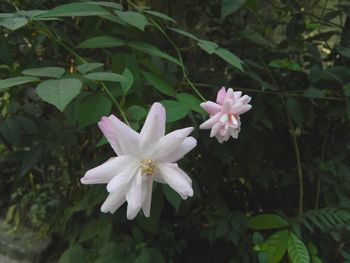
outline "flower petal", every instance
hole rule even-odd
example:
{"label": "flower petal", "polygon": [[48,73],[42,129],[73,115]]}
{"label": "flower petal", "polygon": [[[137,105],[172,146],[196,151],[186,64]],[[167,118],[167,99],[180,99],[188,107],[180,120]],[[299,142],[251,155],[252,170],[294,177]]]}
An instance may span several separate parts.
{"label": "flower petal", "polygon": [[116,140],[117,143],[112,142],[117,145],[120,149],[118,150],[121,154],[125,155],[129,155],[137,157],[140,155],[139,146],[140,136],[138,133],[122,122],[116,117],[113,115],[108,116],[110,117],[103,117],[101,121],[101,122],[105,123],[109,123],[108,130],[109,132],[112,131],[114,132],[112,138],[110,139],[115,140]]}
{"label": "flower petal", "polygon": [[221,117],[221,113],[220,112],[210,118],[199,126],[200,129],[210,129],[214,126],[213,125],[219,121]]}
{"label": "flower petal", "polygon": [[196,147],[197,143],[196,139],[192,137],[187,137],[183,142],[172,151],[169,151],[167,155],[165,155],[161,156],[158,160],[160,162],[168,162],[172,163],[176,162],[180,159],[182,158],[190,151],[195,147]]}
{"label": "flower petal", "polygon": [[125,196],[126,192],[115,192],[117,193],[113,193],[109,194],[107,198],[101,207],[101,212],[108,213],[106,212],[114,213],[126,200]]}
{"label": "flower petal", "polygon": [[193,130],[195,128],[191,127],[186,127],[188,128],[179,129],[172,132],[161,138],[157,144],[155,150],[151,156],[151,159],[158,161],[159,160],[164,156],[168,156],[176,147],[178,147]]}
{"label": "flower petal", "polygon": [[235,98],[235,94],[232,88],[229,88],[227,91],[225,98],[228,98],[231,99],[234,103],[236,99]]}
{"label": "flower petal", "polygon": [[179,168],[177,164],[167,163],[159,163],[158,167],[160,174],[169,186],[175,190],[183,199],[187,199],[189,196],[193,196],[193,190],[191,186],[191,180],[187,174],[182,170]]}
{"label": "flower petal", "polygon": [[217,98],[216,100],[218,104],[222,105],[224,101],[226,95],[226,91],[225,87],[222,87],[217,94]]}
{"label": "flower petal", "polygon": [[109,117],[102,117],[101,121],[98,122],[98,126],[113,149],[118,156],[123,154],[123,152],[117,138],[117,133],[112,125],[110,120]]}
{"label": "flower petal", "polygon": [[223,126],[223,124],[219,122],[217,122],[212,128],[210,133],[210,137],[212,137],[216,136],[216,135]]}
{"label": "flower petal", "polygon": [[222,113],[232,114],[231,113],[234,103],[233,100],[229,98],[226,98],[223,105],[222,109]]}
{"label": "flower petal", "polygon": [[234,96],[235,100],[241,99],[240,98],[242,94],[242,91],[236,91],[235,93],[234,91]]}
{"label": "flower petal", "polygon": [[240,107],[236,110],[236,114],[240,115],[250,110],[252,107],[250,104],[246,104],[248,105],[244,105]]}
{"label": "flower petal", "polygon": [[111,179],[107,185],[107,191],[110,193],[118,192],[122,191],[126,188],[129,189],[129,184],[136,173],[138,168],[139,163],[135,163],[130,166],[130,163],[128,167],[128,168],[122,171],[116,175]]}
{"label": "flower petal", "polygon": [[146,181],[145,179],[144,183],[146,190],[146,195],[142,208],[143,212],[146,218],[150,216],[151,205],[152,195],[153,181],[152,177],[148,176],[145,176]]}
{"label": "flower petal", "polygon": [[129,156],[118,156],[120,157],[115,157],[111,158],[104,163],[94,168],[89,170],[85,173],[84,177],[81,178],[81,183],[84,184],[101,184],[108,183],[113,177],[114,176],[127,168],[130,164],[131,163],[136,161],[135,159]]}
{"label": "flower petal", "polygon": [[[140,142],[140,149],[148,149],[164,136],[165,132],[165,109],[161,104],[156,102],[152,106],[149,112],[143,127],[140,133],[141,137]],[[147,153],[143,153],[146,154],[147,156]]]}
{"label": "flower petal", "polygon": [[141,175],[141,170],[139,169],[136,175],[133,179],[132,182],[131,186],[129,190],[126,194],[126,199],[128,203],[127,210],[127,218],[130,220],[134,219],[140,210],[144,203],[146,197],[147,189],[145,188],[144,181],[146,180],[142,174]]}
{"label": "flower petal", "polygon": [[221,109],[222,107],[218,104],[214,102],[210,101],[205,101],[207,102],[204,102],[200,104],[201,108],[205,110],[209,115],[214,115],[221,111]]}

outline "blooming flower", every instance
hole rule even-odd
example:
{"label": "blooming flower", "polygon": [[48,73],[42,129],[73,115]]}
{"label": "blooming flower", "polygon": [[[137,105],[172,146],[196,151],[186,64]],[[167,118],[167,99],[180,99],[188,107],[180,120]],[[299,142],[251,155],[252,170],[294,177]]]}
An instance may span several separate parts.
{"label": "blooming flower", "polygon": [[98,124],[102,132],[117,155],[117,157],[112,158],[101,165],[86,172],[85,176],[80,180],[84,184],[107,184],[107,189],[109,195],[101,207],[101,211],[113,213],[127,200],[127,217],[129,220],[134,219],[141,208],[147,218],[150,214],[153,180],[160,183],[166,183],[172,188],[184,199],[193,196],[192,182],[189,176],[175,163],[196,146],[196,139],[187,136],[193,131],[192,127],[177,130],[165,135],[165,108],[159,103],[154,103],[151,108],[142,129],[140,133],[138,133],[126,125],[113,115],[107,117],[103,117]]}
{"label": "blooming flower", "polygon": [[230,88],[226,91],[225,87],[222,87],[218,92],[216,101],[217,103],[210,101],[205,102],[200,105],[203,109],[209,113],[210,117],[209,119],[200,125],[200,129],[211,129],[210,137],[216,137],[219,143],[229,140],[230,136],[237,139],[240,131],[240,115],[250,110],[253,107],[248,103],[251,101],[251,97],[245,95],[241,97],[242,93],[240,90],[235,92]]}

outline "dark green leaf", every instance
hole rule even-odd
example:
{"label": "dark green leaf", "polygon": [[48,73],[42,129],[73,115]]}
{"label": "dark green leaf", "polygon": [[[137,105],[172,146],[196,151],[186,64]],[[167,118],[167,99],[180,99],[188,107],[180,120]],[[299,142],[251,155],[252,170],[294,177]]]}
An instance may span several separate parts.
{"label": "dark green leaf", "polygon": [[17,86],[23,84],[36,81],[39,81],[39,79],[35,77],[21,76],[22,77],[17,77],[1,80],[0,81],[0,92],[4,91],[11,87]]}
{"label": "dark green leaf", "polygon": [[197,41],[200,41],[200,39],[196,36],[193,34],[177,28],[173,28],[169,27],[169,29],[182,35]]}
{"label": "dark green leaf", "polygon": [[109,2],[105,1],[100,1],[96,2],[90,1],[92,2],[88,1],[90,2],[84,2],[88,4],[98,5],[102,6],[109,7],[116,9],[121,10],[123,9],[122,5],[118,3]]}
{"label": "dark green leaf", "polygon": [[78,48],[107,48],[123,46],[125,44],[123,40],[119,38],[110,36],[97,36],[99,37],[94,37],[86,40],[79,44]]}
{"label": "dark green leaf", "polygon": [[230,51],[226,49],[221,48],[217,48],[214,53],[233,66],[238,69],[242,71],[243,71],[242,62],[239,58]]}
{"label": "dark green leaf", "polygon": [[216,228],[216,237],[218,238],[222,237],[226,234],[229,229],[229,225],[227,221],[225,219],[221,219],[217,225]]}
{"label": "dark green leaf", "polygon": [[169,82],[165,79],[153,73],[144,71],[142,73],[150,84],[156,89],[166,95],[171,96],[175,96],[176,93],[173,86],[172,86],[170,82]]}
{"label": "dark green leaf", "polygon": [[135,41],[130,41],[128,44],[128,46],[139,51],[146,53],[150,55],[159,57],[170,61],[181,66],[182,65],[180,61],[177,59],[160,50],[156,47],[147,43],[143,42]]}
{"label": "dark green leaf", "polygon": [[209,54],[213,54],[218,47],[219,46],[215,43],[210,41],[204,40],[200,40],[198,43],[199,46]]}
{"label": "dark green leaf", "polygon": [[305,97],[314,98],[323,98],[325,96],[325,92],[322,90],[315,88],[312,87],[310,88],[304,92],[303,96]]}
{"label": "dark green leaf", "polygon": [[76,110],[76,112],[79,124],[82,127],[97,123],[102,117],[110,114],[112,107],[112,103],[109,98],[102,95],[96,94],[89,94],[79,101]]}
{"label": "dark green leaf", "polygon": [[42,148],[39,146],[34,146],[30,151],[26,152],[26,153],[22,162],[22,164],[20,168],[20,176],[22,176],[26,174],[32,167],[36,165],[40,158],[42,154]]}
{"label": "dark green leaf", "polygon": [[181,203],[181,197],[171,188],[166,184],[163,184],[163,191],[166,198],[173,207],[177,210],[179,207]]}
{"label": "dark green leaf", "polygon": [[269,263],[278,263],[283,257],[287,249],[289,234],[288,230],[282,230],[284,231],[279,231],[274,233],[262,244],[260,246],[262,250],[263,251],[267,253],[269,259]]}
{"label": "dark green leaf", "polygon": [[46,77],[59,78],[64,74],[65,70],[64,68],[58,67],[43,67],[41,68],[35,68],[23,70],[22,73],[24,75],[34,76],[39,77]]}
{"label": "dark green leaf", "polygon": [[290,233],[288,241],[288,255],[291,262],[292,263],[309,263],[310,261],[309,254],[304,244],[294,233]]}
{"label": "dark green leaf", "polygon": [[344,47],[338,47],[337,49],[340,55],[344,56],[345,57],[350,58],[350,48]]}
{"label": "dark green leaf", "polygon": [[189,111],[188,107],[184,104],[177,101],[171,100],[164,100],[159,102],[165,107],[166,111],[166,122],[169,123],[179,120],[187,116],[187,115]]}
{"label": "dark green leaf", "polygon": [[82,86],[82,82],[80,80],[72,78],[66,78],[68,79],[54,80],[47,80],[39,84],[36,89],[36,92],[41,99],[57,107],[62,112],[71,100],[72,101],[80,92]]}
{"label": "dark green leaf", "polygon": [[148,24],[146,17],[139,13],[132,11],[120,11],[116,10],[115,12],[119,18],[128,24],[129,24],[143,31],[144,31],[145,26]]}
{"label": "dark green leaf", "polygon": [[66,4],[55,7],[44,14],[39,16],[40,17],[44,18],[55,17],[62,17],[81,16],[92,16],[105,15],[109,14],[108,10],[105,9],[99,6],[85,3],[68,3],[70,4]]}
{"label": "dark green leaf", "polygon": [[123,76],[119,74],[108,72],[98,72],[94,73],[91,73],[84,75],[85,78],[98,81],[105,81],[122,82],[127,82],[127,79]]}
{"label": "dark green leaf", "polygon": [[176,96],[177,99],[182,103],[188,106],[190,109],[199,113],[204,113],[204,110],[200,107],[201,101],[196,97],[190,94],[186,93],[178,93]]}
{"label": "dark green leaf", "polygon": [[24,17],[9,17],[7,18],[0,18],[0,26],[2,26],[8,29],[13,31],[18,29],[24,26],[28,23],[28,20]]}
{"label": "dark green leaf", "polygon": [[303,114],[302,107],[298,101],[294,99],[290,98],[287,101],[287,108],[290,115],[294,121],[298,126],[301,126],[304,120],[304,116]]}
{"label": "dark green leaf", "polygon": [[105,64],[102,63],[84,63],[86,64],[79,65],[77,68],[77,69],[80,73],[84,74],[90,71],[100,68]]}
{"label": "dark green leaf", "polygon": [[285,228],[289,226],[289,224],[285,219],[278,215],[274,214],[261,214],[250,219],[248,224],[249,228],[256,230],[272,229]]}
{"label": "dark green leaf", "polygon": [[245,2],[247,0],[222,0],[221,11],[221,19],[223,19],[229,15],[233,14],[235,12],[241,8]]}
{"label": "dark green leaf", "polygon": [[160,18],[171,22],[176,24],[177,23],[174,19],[163,13],[158,12],[156,11],[148,10],[144,10],[145,13],[155,16]]}
{"label": "dark green leaf", "polygon": [[59,263],[69,263],[84,262],[88,262],[89,260],[88,251],[79,245],[75,245],[68,247],[68,248],[59,259],[58,262]]}
{"label": "dark green leaf", "polygon": [[129,107],[127,111],[131,116],[134,120],[139,121],[146,117],[147,115],[147,110],[144,108],[140,106],[136,105],[131,105],[133,106]]}
{"label": "dark green leaf", "polygon": [[134,83],[134,77],[130,70],[127,68],[125,68],[122,75],[125,77],[126,81],[122,82],[121,81],[121,86],[123,90],[124,94],[128,94],[127,93]]}
{"label": "dark green leaf", "polygon": [[21,132],[20,127],[18,123],[15,119],[11,118],[6,118],[0,122],[0,133],[9,143],[14,145],[18,145],[20,141]]}

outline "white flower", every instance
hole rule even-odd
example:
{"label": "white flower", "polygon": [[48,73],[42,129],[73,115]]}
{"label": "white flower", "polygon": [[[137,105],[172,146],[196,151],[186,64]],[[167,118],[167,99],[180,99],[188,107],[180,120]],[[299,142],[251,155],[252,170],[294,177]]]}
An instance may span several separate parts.
{"label": "white flower", "polygon": [[126,200],[128,204],[127,209],[127,219],[134,219],[141,208],[146,217],[150,216],[151,201],[153,180],[162,183],[166,183],[172,188],[184,199],[193,196],[192,182],[189,176],[175,163],[196,146],[196,139],[187,136],[193,131],[192,127],[177,130],[165,135],[165,108],[159,103],[154,103],[151,108],[140,134],[126,125],[113,115],[103,118],[98,124],[112,148],[118,156],[110,159],[101,165],[86,172],[85,176],[80,180],[84,184],[107,184],[107,188],[109,195],[101,207],[101,211],[114,213]]}

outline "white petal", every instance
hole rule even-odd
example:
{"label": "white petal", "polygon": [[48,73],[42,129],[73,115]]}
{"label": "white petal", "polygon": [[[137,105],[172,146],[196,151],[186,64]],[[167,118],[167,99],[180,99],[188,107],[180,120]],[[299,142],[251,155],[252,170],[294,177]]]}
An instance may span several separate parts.
{"label": "white petal", "polygon": [[250,110],[252,107],[250,104],[246,104],[248,105],[244,105],[239,108],[236,112],[238,115],[242,114]]}
{"label": "white petal", "polygon": [[116,175],[111,179],[107,185],[107,191],[110,193],[119,192],[124,190],[125,188],[128,189],[130,188],[130,183],[132,179],[135,175],[137,171],[139,164],[140,163],[133,163],[131,166],[129,163],[129,166],[121,172]]}
{"label": "white petal", "polygon": [[126,199],[128,203],[127,210],[127,218],[130,220],[134,219],[140,210],[144,203],[146,196],[147,190],[145,186],[144,181],[148,178],[144,179],[145,176],[141,174],[141,170],[139,169],[135,177],[133,178],[131,186],[129,190],[126,194]]}
{"label": "white petal", "polygon": [[200,129],[210,129],[214,126],[213,125],[219,121],[221,117],[221,113],[220,112],[210,118],[199,126]]}
{"label": "white petal", "polygon": [[154,146],[158,140],[159,140],[164,136],[165,132],[165,108],[159,103],[154,103],[151,108],[148,114],[147,118],[143,127],[140,134],[141,135],[140,144],[140,148],[145,156],[152,152],[152,146]]}
{"label": "white petal", "polygon": [[149,157],[152,159],[157,161],[161,159],[165,156],[167,156],[184,141],[187,136],[192,132],[194,128],[192,127],[188,127],[182,129],[176,130],[172,132],[161,138],[157,144],[154,153]]}
{"label": "white petal", "polygon": [[222,123],[219,122],[215,124],[212,128],[210,133],[210,137],[212,137],[216,136],[217,132],[218,133],[222,126]]}
{"label": "white petal", "polygon": [[229,88],[227,91],[226,98],[228,98],[232,100],[234,103],[236,99],[235,98],[234,92],[232,88]]}
{"label": "white petal", "polygon": [[139,148],[140,136],[138,133],[122,122],[116,117],[114,115],[110,115],[107,119],[107,117],[103,117],[101,121],[106,121],[104,120],[108,119],[109,123],[113,129],[116,134],[116,138],[123,154],[138,157],[140,156]]}
{"label": "white petal", "polygon": [[108,183],[113,177],[114,176],[127,168],[129,164],[136,161],[137,160],[129,156],[124,155],[117,157],[111,158],[103,164],[96,167],[87,171],[83,178],[81,178],[81,183],[84,184],[99,184]]}
{"label": "white petal", "polygon": [[122,150],[117,137],[117,133],[114,127],[111,122],[111,118],[109,117],[102,117],[102,118],[98,123],[98,125],[100,129],[103,133],[105,137],[115,152],[118,156],[124,154]]}
{"label": "white petal", "polygon": [[164,163],[159,163],[158,167],[160,174],[170,187],[176,191],[183,199],[187,199],[189,196],[193,196],[193,190],[191,186],[191,180],[187,174],[176,165],[178,164]]}
{"label": "white petal", "polygon": [[220,122],[226,123],[228,120],[228,114],[223,114],[220,119]]}
{"label": "white petal", "polygon": [[161,157],[157,160],[160,162],[168,162],[172,163],[176,162],[180,159],[182,158],[190,151],[195,147],[196,147],[197,143],[196,139],[192,137],[187,137],[183,142],[172,151],[169,151],[167,155],[159,156]]}
{"label": "white petal", "polygon": [[222,106],[214,102],[210,101],[207,101],[202,103],[201,102],[200,107],[203,109],[210,115],[214,115],[221,111]]}
{"label": "white petal", "polygon": [[146,191],[146,195],[143,206],[142,207],[143,212],[146,217],[148,217],[150,216],[151,204],[152,196],[153,180],[151,176],[144,176],[146,180],[145,180],[144,184],[145,184]]}
{"label": "white petal", "polygon": [[235,93],[234,91],[234,96],[235,100],[241,99],[240,98],[242,94],[242,91],[236,91]]}
{"label": "white petal", "polygon": [[106,212],[114,213],[126,200],[125,196],[126,192],[116,192],[118,193],[113,193],[109,194],[107,198],[103,204],[101,208],[101,212],[108,213]]}

